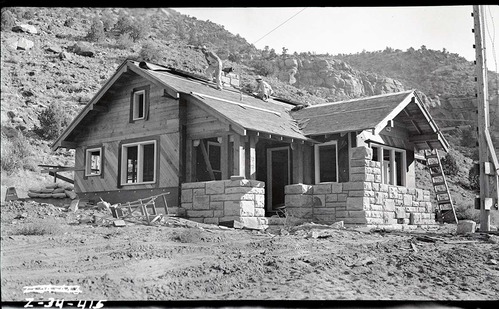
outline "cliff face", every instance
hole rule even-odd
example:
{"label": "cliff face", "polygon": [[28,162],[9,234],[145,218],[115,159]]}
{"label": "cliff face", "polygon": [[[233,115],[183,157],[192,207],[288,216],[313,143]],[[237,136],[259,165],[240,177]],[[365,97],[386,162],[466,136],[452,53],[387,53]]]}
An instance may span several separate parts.
{"label": "cliff face", "polygon": [[274,60],[278,68],[277,76],[279,80],[309,91],[319,93],[330,100],[344,99],[375,95],[406,90],[406,87],[399,81],[386,77],[380,76],[374,73],[361,72],[353,69],[346,63],[340,60],[315,58],[316,59],[301,59],[297,57],[289,57]]}

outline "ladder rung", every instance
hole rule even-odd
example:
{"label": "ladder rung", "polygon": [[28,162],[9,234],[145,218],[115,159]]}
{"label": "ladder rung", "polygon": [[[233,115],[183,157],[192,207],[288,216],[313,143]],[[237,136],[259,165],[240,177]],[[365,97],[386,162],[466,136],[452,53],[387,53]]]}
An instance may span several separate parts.
{"label": "ladder rung", "polygon": [[440,185],[444,185],[447,183],[445,182],[433,182],[433,185],[436,186]]}
{"label": "ladder rung", "polygon": [[439,172],[441,173],[437,173],[431,174],[431,177],[434,177],[443,176],[443,173]]}
{"label": "ladder rung", "polygon": [[440,200],[442,201],[437,201],[437,202],[439,205],[444,204],[450,204],[451,201],[449,200]]}

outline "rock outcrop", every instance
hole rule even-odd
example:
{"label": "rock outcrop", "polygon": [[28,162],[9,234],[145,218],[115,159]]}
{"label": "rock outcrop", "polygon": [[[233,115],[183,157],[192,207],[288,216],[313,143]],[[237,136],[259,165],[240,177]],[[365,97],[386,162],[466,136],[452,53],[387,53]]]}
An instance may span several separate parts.
{"label": "rock outcrop", "polygon": [[399,81],[372,73],[359,72],[353,69],[346,63],[340,60],[316,58],[314,59],[301,59],[293,57],[288,57],[275,60],[279,70],[277,74],[278,79],[282,81],[308,90],[319,87],[324,89],[315,89],[314,93],[318,91],[329,96],[336,98],[353,98],[401,91],[405,90],[404,85]]}

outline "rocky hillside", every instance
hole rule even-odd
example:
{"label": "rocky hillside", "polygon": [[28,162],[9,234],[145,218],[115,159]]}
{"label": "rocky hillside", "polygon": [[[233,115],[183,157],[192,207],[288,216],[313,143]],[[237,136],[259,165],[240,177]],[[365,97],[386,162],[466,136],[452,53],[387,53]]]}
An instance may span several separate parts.
{"label": "rocky hillside", "polygon": [[[281,54],[267,48],[259,50],[242,38],[227,31],[223,26],[183,15],[171,9],[140,9],[118,8],[113,9],[67,8],[2,8],[1,67],[2,176],[2,194],[7,186],[14,184],[16,177],[26,179],[25,170],[38,171],[37,164],[53,164],[72,165],[72,151],[61,150],[53,155],[48,146],[58,134],[90,99],[125,59],[145,60],[196,73],[203,73],[205,65],[205,59],[196,47],[203,44],[216,51],[224,62],[224,67],[233,67],[236,73],[240,74],[243,88],[250,91],[255,86],[254,75],[262,75],[273,87],[278,96],[312,104],[386,93],[415,88],[419,90],[435,118],[470,120],[474,114],[469,112],[473,106],[474,86],[472,63],[457,55],[424,49],[403,51],[388,49],[384,51],[351,55],[318,55],[312,52],[290,55],[284,48]],[[471,147],[461,146],[461,131],[453,131],[449,138],[454,148],[468,157],[462,175],[470,168]],[[497,99],[497,87],[492,78],[490,89]],[[438,120],[440,126],[449,126],[444,120]],[[465,190],[467,184],[455,184]]]}

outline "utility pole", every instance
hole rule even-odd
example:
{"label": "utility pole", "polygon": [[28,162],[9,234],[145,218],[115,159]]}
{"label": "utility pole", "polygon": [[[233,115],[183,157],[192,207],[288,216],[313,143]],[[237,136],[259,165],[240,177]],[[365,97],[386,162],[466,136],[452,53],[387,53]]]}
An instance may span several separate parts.
{"label": "utility pole", "polygon": [[[473,5],[474,28],[473,30],[475,37],[476,69],[478,113],[478,133],[480,189],[480,231],[490,231],[490,212],[493,202],[489,186],[489,179],[491,175],[495,175],[495,179],[497,183],[497,175],[498,171],[497,160],[493,146],[491,143],[489,129],[490,125],[489,121],[489,100],[486,59],[484,34],[485,24],[483,18],[484,11],[483,6]],[[495,168],[491,169],[492,165],[489,161],[489,153],[493,156],[492,160]]]}

